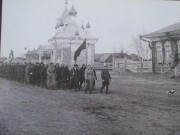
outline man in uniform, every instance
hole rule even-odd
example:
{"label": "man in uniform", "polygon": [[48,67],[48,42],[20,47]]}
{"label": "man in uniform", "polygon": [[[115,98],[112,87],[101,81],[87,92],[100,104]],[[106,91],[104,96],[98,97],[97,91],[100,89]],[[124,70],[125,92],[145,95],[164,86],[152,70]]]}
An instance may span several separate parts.
{"label": "man in uniform", "polygon": [[102,82],[101,93],[102,93],[104,87],[106,86],[106,94],[108,94],[108,88],[111,77],[106,65],[105,64],[104,68],[101,73]]}

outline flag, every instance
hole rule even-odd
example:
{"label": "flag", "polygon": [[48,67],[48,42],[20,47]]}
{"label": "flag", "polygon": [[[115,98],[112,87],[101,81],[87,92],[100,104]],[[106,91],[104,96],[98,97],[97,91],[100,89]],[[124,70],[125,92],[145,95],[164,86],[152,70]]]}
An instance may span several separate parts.
{"label": "flag", "polygon": [[76,61],[78,56],[79,56],[82,50],[86,49],[86,38],[77,50],[76,49],[74,56],[74,60]]}

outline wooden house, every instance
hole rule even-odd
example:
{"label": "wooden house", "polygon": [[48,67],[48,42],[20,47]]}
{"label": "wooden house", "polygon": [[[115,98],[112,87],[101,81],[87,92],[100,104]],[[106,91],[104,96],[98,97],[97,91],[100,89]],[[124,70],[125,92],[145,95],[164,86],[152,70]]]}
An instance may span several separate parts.
{"label": "wooden house", "polygon": [[156,31],[149,34],[143,35],[140,36],[140,39],[145,42],[149,42],[149,46],[152,51],[152,69],[154,73],[161,73],[163,74],[167,72],[172,69],[174,69],[178,66],[180,54],[180,22],[175,24],[174,24]]}

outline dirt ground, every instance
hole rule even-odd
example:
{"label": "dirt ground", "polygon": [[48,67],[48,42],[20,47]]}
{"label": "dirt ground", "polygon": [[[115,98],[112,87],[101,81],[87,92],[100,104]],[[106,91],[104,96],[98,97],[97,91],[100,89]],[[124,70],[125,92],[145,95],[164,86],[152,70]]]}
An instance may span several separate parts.
{"label": "dirt ground", "polygon": [[[96,84],[96,87],[92,94],[86,94],[82,91],[58,90],[48,90],[11,81],[0,78],[0,135],[180,135],[180,80],[177,80],[166,78],[160,75],[154,75],[150,73],[142,74],[124,73],[112,75],[112,80],[110,86],[110,94],[100,94],[101,79],[98,72],[98,80]],[[174,95],[169,96],[166,92],[172,88],[176,89]]]}

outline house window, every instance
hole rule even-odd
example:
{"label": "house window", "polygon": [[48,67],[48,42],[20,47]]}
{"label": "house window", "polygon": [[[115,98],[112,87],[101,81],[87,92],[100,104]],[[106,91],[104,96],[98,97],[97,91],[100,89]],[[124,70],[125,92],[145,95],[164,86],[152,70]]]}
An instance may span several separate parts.
{"label": "house window", "polygon": [[162,44],[159,42],[156,43],[157,55],[157,63],[162,63],[163,62],[163,58],[162,55],[163,57],[162,52]]}
{"label": "house window", "polygon": [[172,55],[171,43],[168,41],[167,40],[164,44],[165,50],[165,63],[167,64],[172,63],[173,59],[174,59]]}
{"label": "house window", "polygon": [[178,50],[179,58],[180,56],[180,40],[177,41]]}

